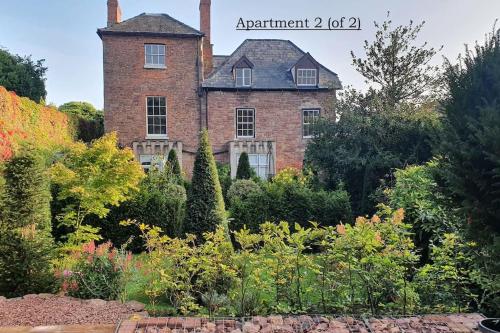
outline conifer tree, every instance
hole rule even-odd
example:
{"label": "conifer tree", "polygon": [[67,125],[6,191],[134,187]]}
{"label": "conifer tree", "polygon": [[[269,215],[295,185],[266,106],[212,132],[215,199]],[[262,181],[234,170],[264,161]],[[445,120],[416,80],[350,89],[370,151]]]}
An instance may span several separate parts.
{"label": "conifer tree", "polygon": [[240,156],[239,158],[236,176],[236,179],[250,179],[252,176],[251,167],[249,161],[249,157],[247,153],[243,152]]}
{"label": "conifer tree", "polygon": [[469,49],[459,65],[448,65],[447,76],[447,81],[449,88],[449,96],[445,102],[445,109],[448,122],[443,135],[437,144],[438,151],[446,157],[447,166],[446,179],[449,187],[460,205],[464,207],[474,234],[480,236],[479,231],[485,231],[485,235],[500,235],[500,226],[498,222],[500,217],[500,126],[500,47],[499,32],[490,34],[484,45],[476,45],[474,52]]}
{"label": "conifer tree", "polygon": [[171,168],[172,173],[176,176],[181,177],[181,170],[178,158],[175,149],[171,149],[168,154],[167,160]]}
{"label": "conifer tree", "polygon": [[51,235],[50,196],[48,181],[42,163],[34,156],[26,155],[13,158],[6,163],[4,191],[2,195],[3,207],[0,219],[0,295],[19,296],[29,293],[45,292],[51,289],[52,274],[50,270],[53,251],[53,239]]}
{"label": "conifer tree", "polygon": [[226,226],[225,208],[220,184],[215,161],[210,144],[207,130],[206,129],[201,132],[199,146],[194,164],[192,183],[188,193],[187,206],[187,212],[185,226],[185,231],[197,235],[198,239],[202,239],[202,233],[209,231],[215,231],[218,226],[222,225]]}

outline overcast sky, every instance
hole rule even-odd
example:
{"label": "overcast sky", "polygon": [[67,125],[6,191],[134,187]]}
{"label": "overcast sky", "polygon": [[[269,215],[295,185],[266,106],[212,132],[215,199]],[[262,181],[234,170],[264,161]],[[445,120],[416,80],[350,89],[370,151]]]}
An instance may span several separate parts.
{"label": "overcast sky", "polygon": [[[291,40],[304,50],[310,52],[318,61],[337,73],[345,86],[349,85],[363,89],[364,81],[351,65],[350,50],[362,55],[363,40],[371,40],[374,33],[373,21],[382,21],[389,10],[395,24],[407,24],[410,20],[427,22],[419,38],[436,47],[445,46],[434,63],[442,63],[442,55],[455,60],[465,45],[484,40],[485,33],[491,31],[495,20],[500,17],[500,0],[288,0],[212,0],[212,39],[215,54],[230,54],[245,38],[275,38]],[[97,28],[106,26],[106,0],[26,0],[20,1],[0,0],[0,46],[20,55],[32,55],[34,59],[46,59],[46,64],[49,68],[47,76],[47,102],[59,105],[68,101],[88,101],[100,108],[103,104],[102,59],[102,44],[96,33]],[[324,19],[355,16],[360,18],[362,31],[235,31],[240,16],[244,19],[313,19],[319,16]],[[199,28],[198,0],[120,0],[124,20],[144,12],[151,13],[166,13],[195,28]]]}

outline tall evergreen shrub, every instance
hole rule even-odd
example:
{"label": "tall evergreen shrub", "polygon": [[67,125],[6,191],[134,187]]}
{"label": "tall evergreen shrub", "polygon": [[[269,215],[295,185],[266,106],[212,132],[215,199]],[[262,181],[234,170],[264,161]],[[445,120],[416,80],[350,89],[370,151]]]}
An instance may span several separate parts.
{"label": "tall evergreen shrub", "polygon": [[181,169],[177,155],[175,149],[171,149],[168,154],[167,160],[171,168],[172,173],[176,176],[181,177]]}
{"label": "tall evergreen shrub", "polygon": [[249,161],[249,157],[247,153],[243,152],[240,156],[239,158],[236,176],[236,179],[250,179],[252,176],[251,167]]}
{"label": "tall evergreen shrub", "polygon": [[6,165],[5,172],[5,181],[3,199],[3,212],[0,217],[0,295],[13,296],[46,291],[51,291],[52,285],[51,261],[53,246],[53,239],[50,232],[50,193],[47,179],[42,164],[33,156],[26,155],[12,158]]}
{"label": "tall evergreen shrub", "polygon": [[187,212],[185,224],[185,231],[197,235],[199,240],[204,232],[216,230],[217,226],[226,224],[225,207],[215,161],[210,144],[207,130],[202,130],[200,137],[199,147],[196,156],[193,172],[192,183],[188,193],[187,206]]}

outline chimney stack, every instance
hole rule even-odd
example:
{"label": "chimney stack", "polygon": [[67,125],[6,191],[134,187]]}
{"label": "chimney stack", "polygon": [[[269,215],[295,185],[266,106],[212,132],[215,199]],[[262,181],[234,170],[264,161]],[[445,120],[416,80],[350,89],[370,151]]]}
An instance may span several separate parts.
{"label": "chimney stack", "polygon": [[200,28],[201,32],[205,35],[203,39],[202,50],[203,69],[204,77],[207,77],[213,68],[212,55],[213,57],[213,46],[211,43],[211,0],[200,0],[200,8],[199,6],[200,14]]}
{"label": "chimney stack", "polygon": [[121,14],[122,16],[121,9],[119,4],[119,0],[108,0],[107,4],[108,10],[108,14],[107,27],[109,27],[117,23],[121,23]]}

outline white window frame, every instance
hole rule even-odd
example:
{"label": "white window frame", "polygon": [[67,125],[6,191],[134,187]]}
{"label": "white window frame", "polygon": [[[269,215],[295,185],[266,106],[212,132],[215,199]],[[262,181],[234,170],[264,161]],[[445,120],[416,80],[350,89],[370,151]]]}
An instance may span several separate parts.
{"label": "white window frame", "polygon": [[298,68],[297,71],[297,86],[317,86],[317,69],[305,68]]}
{"label": "white window frame", "polygon": [[[147,96],[146,99],[146,139],[168,139],[167,116],[168,111],[167,102],[167,98],[164,96]],[[162,127],[161,122],[159,125],[155,124],[155,117],[164,117],[165,121],[165,133],[155,133],[154,126],[158,126]],[[154,105],[154,98],[164,99],[164,106],[162,106],[160,100],[158,106]],[[153,112],[151,115],[149,112],[149,99],[153,99]],[[153,122],[152,127],[153,125],[153,133],[150,133],[149,130],[150,117],[152,117]],[[158,114],[155,114],[155,107],[159,108]],[[165,110],[164,114],[160,114],[161,112],[161,108],[164,108]]]}
{"label": "white window frame", "polygon": [[252,69],[250,68],[235,68],[235,76],[236,86],[241,87],[250,87],[252,84]]}
{"label": "white window frame", "polygon": [[[146,43],[148,44],[144,44],[144,57],[145,68],[159,68],[161,69],[166,68],[166,45],[160,44]],[[150,57],[152,61],[148,61],[148,57]],[[161,61],[163,58],[163,62]]]}
{"label": "white window frame", "polygon": [[[270,174],[270,170],[269,161],[270,158],[269,154],[265,154],[251,153],[253,154],[248,154],[250,167],[255,171],[256,175],[263,179],[268,179]],[[265,168],[265,175],[261,175],[259,171],[261,168]],[[253,163],[252,164],[252,159],[255,157],[257,160],[257,164]],[[260,158],[265,155],[265,163],[261,163],[262,159]]]}
{"label": "white window frame", "polygon": [[[302,109],[302,134],[303,138],[313,138],[315,134],[311,132],[311,126],[315,126],[314,125],[320,117],[321,116],[321,112],[320,108],[309,108],[305,109]],[[315,121],[311,122],[310,121],[306,122],[306,113],[312,113],[313,115],[313,119],[315,119]],[[308,129],[308,133],[306,136],[306,126]]]}
{"label": "white window frame", "polygon": [[[235,124],[236,138],[255,138],[255,134],[256,130],[255,125],[255,109],[253,108],[236,108],[235,116]],[[243,128],[244,125],[248,125],[251,124],[252,126],[252,135],[243,135],[244,131],[249,131],[251,130],[247,127],[248,128]],[[239,114],[240,110],[242,112],[246,111],[248,113],[250,110],[252,113],[252,118],[251,116],[252,122],[248,121],[249,116],[247,115],[241,115]],[[238,128],[241,123],[242,126],[241,131],[241,135],[239,134],[240,129]],[[242,119],[245,118],[247,119]]]}

